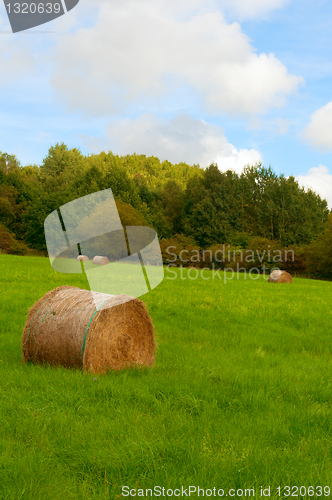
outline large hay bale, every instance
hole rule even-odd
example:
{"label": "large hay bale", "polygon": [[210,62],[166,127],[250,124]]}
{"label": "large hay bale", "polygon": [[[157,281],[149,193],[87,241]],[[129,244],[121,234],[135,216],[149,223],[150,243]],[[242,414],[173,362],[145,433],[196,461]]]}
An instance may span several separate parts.
{"label": "large hay bale", "polygon": [[109,259],[105,256],[95,256],[92,261],[94,265],[107,265],[109,263]]}
{"label": "large hay bale", "polygon": [[288,272],[281,270],[274,270],[270,275],[268,281],[268,282],[273,283],[292,283],[292,277]]}
{"label": "large hay bale", "polygon": [[77,257],[77,261],[81,261],[86,262],[84,261],[89,261],[89,257],[85,255],[80,255],[78,256]]}
{"label": "large hay bale", "polygon": [[111,369],[118,370],[133,366],[149,366],[153,364],[155,344],[153,324],[143,302],[125,295],[114,296],[82,290],[75,287],[63,286],[49,292],[45,295],[30,309],[22,338],[23,361],[37,363],[48,363],[55,366],[59,365],[78,368],[95,373],[104,373]]}

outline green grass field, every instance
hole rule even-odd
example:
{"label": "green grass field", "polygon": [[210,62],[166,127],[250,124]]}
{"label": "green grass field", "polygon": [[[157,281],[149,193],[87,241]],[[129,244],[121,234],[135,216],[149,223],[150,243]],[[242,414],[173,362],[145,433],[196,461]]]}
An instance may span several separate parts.
{"label": "green grass field", "polygon": [[[21,364],[21,336],[28,310],[44,293],[58,286],[67,284],[88,288],[84,275],[67,275],[54,272],[46,258],[0,255],[1,304],[0,331],[0,498],[13,500],[110,499],[122,498],[122,485],[138,490],[158,486],[173,490],[194,486],[207,489],[224,489],[224,496],[232,496],[227,489],[244,489],[255,488],[255,498],[260,498],[260,488],[271,487],[269,498],[291,497],[304,498],[330,497],[328,487],[332,488],[332,343],[332,283],[294,278],[293,285],[268,284],[262,277],[255,281],[240,277],[226,282],[206,270],[204,279],[180,279],[165,279],[161,285],[141,298],[147,305],[155,326],[158,348],[154,368],[110,373],[103,376],[86,375],[79,371]],[[191,493],[191,498],[202,498],[203,494]],[[235,498],[242,497],[239,490]]]}

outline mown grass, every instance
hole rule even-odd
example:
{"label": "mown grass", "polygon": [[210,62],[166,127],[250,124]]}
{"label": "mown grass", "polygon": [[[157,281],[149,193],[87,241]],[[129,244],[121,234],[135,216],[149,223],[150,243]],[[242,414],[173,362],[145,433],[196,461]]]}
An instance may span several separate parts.
{"label": "mown grass", "polygon": [[22,364],[20,340],[28,309],[46,292],[60,285],[68,284],[88,288],[84,275],[66,275],[53,272],[47,258],[0,256],[1,303],[0,350],[0,499],[122,499],[122,486],[147,489],[157,485],[173,489],[195,485],[204,488],[255,488],[258,499],[260,487],[271,486],[271,498],[278,498],[275,486],[331,486],[332,460],[332,399],[331,312],[332,283],[294,278],[293,286],[269,284],[261,277],[254,281],[241,276],[226,283],[208,271],[196,280],[188,280],[188,271],[173,271],[161,285],[141,298],[147,305],[155,326],[158,345],[155,365],[152,369],[128,370],[103,376],[85,375],[79,371]]}

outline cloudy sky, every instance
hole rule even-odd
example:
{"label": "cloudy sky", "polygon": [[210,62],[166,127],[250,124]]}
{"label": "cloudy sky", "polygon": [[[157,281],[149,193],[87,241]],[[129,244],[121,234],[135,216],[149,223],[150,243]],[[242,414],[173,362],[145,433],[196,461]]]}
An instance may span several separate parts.
{"label": "cloudy sky", "polygon": [[16,155],[23,165],[41,163],[51,145],[63,141],[70,147],[79,147],[84,154],[108,150],[121,155],[136,153],[156,156],[174,162],[185,162],[205,167],[215,161],[222,170],[230,168],[240,172],[245,164],[253,164],[260,161],[280,174],[296,176],[300,183],[317,191],[332,204],[332,3],[328,0],[168,0],[81,0],[75,8],[63,16],[40,27],[16,34],[12,33],[4,5],[0,3],[0,150]]}

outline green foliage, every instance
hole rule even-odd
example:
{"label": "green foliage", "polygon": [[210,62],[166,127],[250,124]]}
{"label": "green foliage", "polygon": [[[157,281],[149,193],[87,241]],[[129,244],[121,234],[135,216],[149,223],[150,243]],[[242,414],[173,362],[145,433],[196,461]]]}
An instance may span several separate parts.
{"label": "green foliage", "polygon": [[21,166],[15,155],[10,155],[6,153],[2,153],[0,150],[0,171],[6,174],[19,170]]}
{"label": "green foliage", "polygon": [[14,221],[15,217],[15,215],[12,209],[12,205],[11,204],[7,198],[0,197],[0,221],[7,225]]}
{"label": "green foliage", "polygon": [[173,232],[178,233],[182,232],[183,227],[182,220],[182,212],[184,205],[184,196],[183,190],[178,183],[174,180],[170,180],[165,183],[159,194],[163,208],[163,213],[166,218],[171,226],[173,230]]}
{"label": "green foliage", "polygon": [[[199,266],[199,262],[201,261],[201,258],[197,256],[201,249],[196,245],[193,239],[183,234],[180,234],[170,239],[165,239],[160,242],[161,251],[164,264],[178,267]],[[196,259],[192,257],[195,255]]]}
{"label": "green foliage", "polygon": [[[232,242],[240,232],[264,237],[274,240],[279,240],[281,244],[307,243],[323,230],[322,222],[327,216],[326,203],[311,192],[307,193],[291,178],[278,177],[270,168],[266,169],[260,165],[245,168],[243,173],[239,176],[232,171],[220,172],[217,166],[213,164],[204,171],[202,178],[195,178],[190,180],[186,189],[183,216],[187,234],[196,234],[196,242],[201,245],[223,241]],[[201,226],[198,222],[204,212],[211,223],[204,222],[205,226],[203,230],[196,230]]]}
{"label": "green foliage", "polygon": [[0,253],[6,253],[16,255],[23,255],[27,254],[29,250],[27,246],[23,243],[16,240],[14,235],[0,222]]}
{"label": "green foliage", "polygon": [[174,165],[167,161],[161,162],[158,158],[134,154],[120,157],[110,152],[84,156],[77,148],[69,149],[63,142],[50,148],[40,167],[35,165],[22,167],[15,156],[0,152],[0,219],[19,241],[24,241],[32,248],[45,251],[44,220],[50,212],[75,199],[105,189],[111,188],[116,201],[123,204],[123,215],[153,227],[160,238],[169,240],[180,234],[190,237],[194,245],[204,250],[216,245],[229,244],[236,248],[246,249],[254,237],[264,238],[281,249],[296,248],[298,259],[294,269],[303,270],[304,263],[303,248],[323,234],[328,213],[326,201],[311,191],[300,187],[293,177],[278,176],[270,167],[266,168],[261,165],[247,166],[240,175],[230,170],[222,173],[215,163],[204,169],[182,163]]}
{"label": "green foliage", "polygon": [[228,240],[231,245],[237,246],[243,249],[249,248],[250,246],[250,242],[253,237],[253,233],[247,233],[243,231],[243,232],[238,231],[231,234]]}
{"label": "green foliage", "polygon": [[282,253],[282,269],[292,274],[299,275],[303,274],[308,275],[308,270],[306,264],[306,246],[302,247],[298,245],[291,245],[284,249]]}
{"label": "green foliage", "polygon": [[44,179],[48,177],[59,178],[61,175],[62,181],[74,177],[82,169],[82,165],[84,158],[78,149],[74,148],[70,150],[68,148],[64,143],[50,147],[48,154],[44,159],[40,169],[41,174]]}
{"label": "green foliage", "polygon": [[142,214],[135,209],[130,205],[125,203],[120,200],[116,201],[117,208],[120,218],[122,226],[148,226],[147,222],[142,215]]}
{"label": "green foliage", "polygon": [[306,263],[308,272],[318,277],[332,280],[332,211],[328,217],[324,233],[318,236],[318,238],[309,245],[306,250]]}
{"label": "green foliage", "polygon": [[204,248],[205,248],[217,241],[226,241],[229,225],[227,219],[227,214],[218,210],[218,209],[210,198],[207,197],[195,205],[191,212],[190,216],[187,217],[184,224],[185,233],[195,239],[196,243]]}
{"label": "green foliage", "polygon": [[32,248],[44,251],[46,250],[46,244],[44,232],[44,222],[47,216],[52,212],[62,205],[62,199],[58,197],[58,193],[53,193],[48,196],[45,192],[41,197],[36,199],[31,205],[23,216],[23,228],[25,235],[25,242]]}

